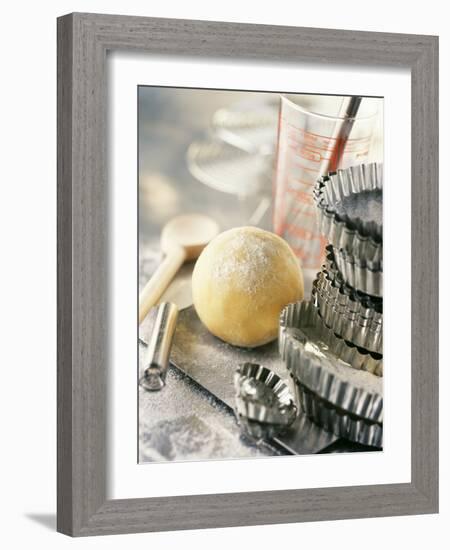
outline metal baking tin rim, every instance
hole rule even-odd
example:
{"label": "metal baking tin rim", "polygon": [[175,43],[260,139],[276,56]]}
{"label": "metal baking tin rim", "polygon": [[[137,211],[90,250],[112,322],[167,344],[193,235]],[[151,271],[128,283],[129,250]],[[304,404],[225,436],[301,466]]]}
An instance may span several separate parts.
{"label": "metal baking tin rim", "polygon": [[372,353],[382,355],[383,346],[382,339],[383,335],[382,326],[382,321],[377,314],[371,317],[364,317],[361,313],[356,310],[352,311],[346,308],[344,303],[337,303],[339,296],[336,296],[334,300],[317,288],[318,278],[313,283],[312,299],[324,324],[336,334],[346,341],[350,342],[355,346],[362,348]]}
{"label": "metal baking tin rim", "polygon": [[[316,183],[314,190],[317,206],[323,211],[333,216],[337,222],[344,222],[347,226],[349,230],[355,230],[360,233],[362,238],[371,237],[378,245],[380,238],[382,241],[382,226],[373,221],[368,222],[359,217],[351,218],[346,214],[339,214],[333,206],[345,197],[361,193],[367,191],[382,190],[383,186],[383,163],[372,162],[372,163],[355,165],[344,169],[339,169],[334,172],[330,172],[326,175],[320,177]],[[333,194],[337,195],[334,204],[329,200],[327,200],[328,190],[332,187]],[[344,184],[343,180],[346,176],[349,181],[349,184]],[[351,189],[348,189],[347,185],[351,185]]]}
{"label": "metal baking tin rim", "polygon": [[[374,329],[370,322],[365,326],[356,321],[352,321],[346,318],[344,314],[337,311],[332,307],[320,293],[313,291],[313,297],[314,303],[322,320],[327,327],[346,341],[359,348],[367,350],[368,352],[382,356],[383,347],[382,340],[383,333],[381,325]],[[341,328],[345,324],[345,331]]]}
{"label": "metal baking tin rim", "polygon": [[279,328],[279,348],[283,358],[282,344],[288,337],[287,333],[288,329],[295,330],[302,330],[300,326],[292,325],[287,325],[287,319],[299,319],[302,315],[311,322],[320,335],[321,341],[327,345],[332,352],[351,368],[355,370],[362,370],[381,377],[383,373],[383,364],[382,357],[375,353],[357,347],[337,336],[331,329],[326,326],[313,302],[305,301],[291,303],[283,309],[280,315]]}
{"label": "metal baking tin rim", "polygon": [[[335,210],[327,197],[331,184],[333,184],[333,193],[339,198],[333,202],[338,203],[341,198],[352,194],[377,189],[382,190],[382,181],[383,167],[382,163],[370,163],[352,166],[335,172],[330,172],[318,179],[314,188],[313,194],[319,213],[320,228],[325,237],[338,249],[343,249],[351,255],[364,260],[373,261],[382,261],[382,226],[372,221],[368,222],[359,218],[350,219],[347,215],[341,215]],[[343,179],[348,173],[351,187],[356,178],[353,174],[358,174],[356,188],[352,187],[351,192],[343,185]]]}
{"label": "metal baking tin rim", "polygon": [[357,416],[376,422],[382,422],[383,414],[383,396],[352,384],[348,381],[337,378],[326,366],[330,361],[324,357],[320,358],[306,350],[303,343],[288,333],[290,328],[299,328],[292,325],[292,322],[303,315],[307,315],[312,307],[315,311],[315,306],[309,302],[296,302],[285,307],[280,317],[279,344],[280,354],[284,360],[289,371],[310,390],[327,401]]}
{"label": "metal baking tin rim", "polygon": [[365,419],[351,414],[344,410],[339,408],[319,397],[295,379],[295,389],[298,402],[302,410],[314,423],[338,436],[360,444],[381,448],[383,437],[383,427],[381,423],[369,421]]}
{"label": "metal baking tin rim", "polygon": [[319,311],[320,315],[326,326],[332,330],[342,338],[357,346],[377,354],[382,354],[382,308],[383,302],[378,298],[374,298],[355,290],[344,282],[339,271],[328,260],[326,264],[313,282],[312,299]]}
{"label": "metal baking tin rim", "polygon": [[371,272],[378,273],[378,272],[382,274],[383,270],[383,261],[374,261],[361,259],[353,256],[344,249],[338,249],[329,243],[325,248],[326,259],[331,261],[336,265],[336,256],[339,255],[343,261],[347,263],[354,264],[360,269],[364,269]]}
{"label": "metal baking tin rim", "polygon": [[327,253],[325,264],[326,268],[332,270],[337,270],[340,274],[343,280],[350,286],[362,293],[375,298],[382,298],[383,290],[383,270],[372,270],[364,265],[365,262],[358,262],[352,257],[345,254],[345,251],[339,251],[335,250],[333,255]]}
{"label": "metal baking tin rim", "polygon": [[372,316],[377,315],[382,315],[383,311],[383,303],[382,299],[361,292],[345,282],[336,264],[327,258],[327,262],[323,267],[321,271],[317,273],[314,283],[324,281],[325,286],[335,289],[337,294],[347,299],[346,301],[351,302],[363,309],[373,312]]}
{"label": "metal baking tin rim", "polygon": [[[273,371],[259,364],[247,362],[239,365],[234,375],[234,382],[236,393],[235,398],[236,412],[241,416],[260,423],[271,424],[288,427],[295,419],[297,415],[297,409],[294,398],[288,385]],[[271,406],[252,401],[241,394],[242,387],[248,380],[255,380],[261,382],[273,392],[277,405]]]}

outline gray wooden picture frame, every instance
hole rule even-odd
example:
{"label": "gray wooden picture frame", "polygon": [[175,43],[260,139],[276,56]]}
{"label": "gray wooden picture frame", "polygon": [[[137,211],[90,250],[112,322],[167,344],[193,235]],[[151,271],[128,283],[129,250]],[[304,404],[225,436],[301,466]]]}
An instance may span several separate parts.
{"label": "gray wooden picture frame", "polygon": [[[282,523],[428,513],[438,512],[438,37],[428,36],[150,18],[76,13],[58,18],[58,433],[57,530],[75,536]],[[412,117],[411,141],[412,149],[412,409],[411,483],[220,494],[120,500],[106,499],[106,380],[108,361],[108,212],[108,188],[106,152],[106,53],[111,50],[131,50],[156,54],[281,61],[404,67],[411,69]]]}

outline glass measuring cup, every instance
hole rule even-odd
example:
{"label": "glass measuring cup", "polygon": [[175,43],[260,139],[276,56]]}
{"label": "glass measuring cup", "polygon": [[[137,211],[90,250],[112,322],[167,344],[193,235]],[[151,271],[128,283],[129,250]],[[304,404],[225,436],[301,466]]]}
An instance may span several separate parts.
{"label": "glass measuring cup", "polygon": [[[317,215],[313,197],[313,188],[318,178],[323,174],[337,169],[367,162],[370,150],[374,124],[377,113],[377,101],[364,97],[357,114],[351,121],[351,131],[347,140],[342,140],[340,130],[349,119],[342,115],[342,109],[348,99],[337,96],[281,96],[278,126],[278,135],[273,190],[273,221],[274,231],[288,241],[304,268],[320,268],[324,258],[325,241],[317,227]],[[299,103],[304,98],[308,98],[311,104],[305,107]]]}

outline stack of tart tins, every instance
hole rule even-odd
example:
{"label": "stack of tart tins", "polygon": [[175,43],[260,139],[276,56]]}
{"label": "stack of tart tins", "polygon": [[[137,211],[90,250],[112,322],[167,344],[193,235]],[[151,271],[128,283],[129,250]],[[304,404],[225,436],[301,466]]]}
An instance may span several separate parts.
{"label": "stack of tart tins", "polygon": [[374,297],[382,297],[382,206],[383,166],[379,162],[355,166],[329,174],[320,178],[315,186],[314,193],[321,232],[329,241],[336,266],[345,282],[355,290]]}
{"label": "stack of tart tins", "polygon": [[302,301],[290,304],[284,309],[280,317],[279,350],[295,383],[295,389],[298,403],[306,415],[318,425],[339,436],[361,444],[378,447],[382,447],[382,424],[383,410],[382,377],[375,373],[382,373],[382,359],[360,348],[350,345],[325,325],[313,301]]}
{"label": "stack of tart tins", "polygon": [[319,212],[318,218],[322,233],[328,240],[325,264],[314,282],[312,295],[314,303],[325,325],[350,345],[355,346],[372,355],[382,356],[382,258],[383,248],[382,237],[383,225],[382,221],[383,167],[379,162],[354,166],[328,174],[319,179],[314,190],[315,201]]}
{"label": "stack of tart tins", "polygon": [[375,355],[382,355],[382,331],[383,303],[381,298],[372,297],[356,290],[345,282],[341,274],[337,269],[333,259],[332,252],[328,250],[326,264],[313,283],[312,296],[314,302],[324,323],[338,336],[353,345],[363,349]]}
{"label": "stack of tart tins", "polygon": [[291,304],[283,310],[280,321],[279,345],[281,354],[295,383],[297,402],[309,418],[327,430],[355,442],[376,447],[382,447],[383,397],[382,324],[383,318],[382,283],[382,164],[373,163],[355,166],[320,177],[315,187],[314,195],[321,232],[329,241],[325,263],[314,282],[311,301]]}

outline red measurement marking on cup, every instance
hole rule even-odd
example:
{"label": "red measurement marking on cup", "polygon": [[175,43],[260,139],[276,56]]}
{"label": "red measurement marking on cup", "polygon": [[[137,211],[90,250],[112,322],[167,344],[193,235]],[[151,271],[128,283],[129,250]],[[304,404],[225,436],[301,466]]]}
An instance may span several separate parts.
{"label": "red measurement marking on cup", "polygon": [[315,208],[307,209],[294,205],[290,210],[290,217],[305,217],[312,218],[315,222],[317,215],[316,217],[316,213]]}
{"label": "red measurement marking on cup", "polygon": [[[342,139],[338,137],[330,137],[304,130],[286,121],[283,117],[282,122],[288,127],[287,136],[287,147],[293,151],[299,157],[314,163],[319,163],[325,160],[333,161],[333,155],[339,148],[339,142]],[[370,142],[370,136],[346,139],[343,152],[340,156],[350,153],[361,155],[367,150]]]}
{"label": "red measurement marking on cup", "polygon": [[285,233],[288,233],[301,240],[307,241],[309,242],[314,239],[318,239],[317,233],[310,230],[305,229],[295,224],[287,224],[285,227]]}
{"label": "red measurement marking on cup", "polygon": [[[308,139],[312,138],[320,140],[328,144],[333,141],[337,139],[332,137],[321,134],[310,132],[312,131],[307,131],[303,128],[297,126],[287,121],[287,119],[281,116],[281,121],[289,127],[289,131],[292,131],[293,136],[296,133],[305,135]],[[346,141],[350,142],[354,142],[364,140],[370,141],[371,135],[365,136],[354,138],[350,138]]]}
{"label": "red measurement marking on cup", "polygon": [[274,182],[274,203],[273,220],[275,232],[286,238],[293,247],[296,254],[307,267],[319,267],[323,259],[326,242],[321,235],[317,225],[317,214],[314,203],[313,190],[322,171],[330,171],[359,162],[368,155],[371,136],[351,137],[345,140],[337,135],[333,137],[313,132],[297,126],[282,116],[280,111],[277,154],[278,159]]}
{"label": "red measurement marking on cup", "polygon": [[313,217],[315,217],[316,211],[316,205],[312,204],[303,203],[299,201],[294,201],[290,206],[289,210],[286,214],[286,223],[294,219],[298,219],[299,216],[302,215]]}
{"label": "red measurement marking on cup", "polygon": [[310,180],[306,180],[306,179],[294,176],[290,177],[287,177],[287,184],[295,188],[303,190],[307,192],[311,192],[315,185],[315,181],[311,178]]}
{"label": "red measurement marking on cup", "polygon": [[284,118],[282,118],[282,123],[288,127],[288,136],[293,136],[296,140],[302,135],[303,140],[321,144],[321,145],[326,147],[330,145],[333,140],[333,138],[319,134],[308,131],[302,128],[298,127],[293,124],[289,122]]}
{"label": "red measurement marking on cup", "polygon": [[305,247],[301,245],[291,245],[295,255],[299,258],[301,262],[303,267],[314,267],[319,266],[323,263],[325,247],[325,243],[323,244],[318,244],[315,251],[312,253],[309,246]]}
{"label": "red measurement marking on cup", "polygon": [[302,147],[300,146],[297,150],[297,154],[302,158],[315,162],[320,162],[324,158],[326,157],[323,157],[320,151],[309,148]]}
{"label": "red measurement marking on cup", "polygon": [[294,196],[300,201],[306,204],[310,204],[311,206],[314,202],[314,198],[310,193],[299,190],[292,187],[288,187],[287,192],[288,193]]}
{"label": "red measurement marking on cup", "polygon": [[313,173],[315,178],[317,171],[317,167],[309,167],[297,161],[293,163],[294,167],[298,168],[298,169]]}

